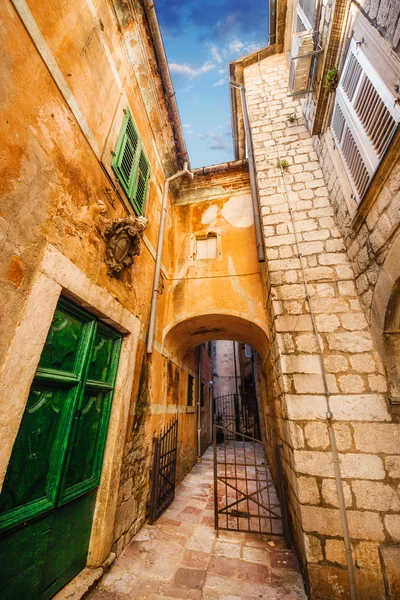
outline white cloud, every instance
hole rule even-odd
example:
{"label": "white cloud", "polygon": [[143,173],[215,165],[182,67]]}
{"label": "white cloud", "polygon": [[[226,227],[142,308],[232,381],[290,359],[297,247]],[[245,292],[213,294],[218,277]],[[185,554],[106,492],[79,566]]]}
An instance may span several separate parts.
{"label": "white cloud", "polygon": [[222,65],[239,56],[243,56],[254,52],[262,46],[257,43],[239,39],[240,38],[234,37],[229,42],[221,46],[218,45],[212,42],[206,42],[206,45],[210,53],[210,59],[203,67],[213,64],[221,75],[226,73],[226,69],[222,69]]}
{"label": "white cloud", "polygon": [[216,65],[210,62],[206,62],[201,66],[196,68],[186,64],[170,63],[169,67],[171,72],[177,75],[181,75],[186,77],[189,79],[193,79],[209,71],[214,69]]}
{"label": "white cloud", "polygon": [[189,135],[193,134],[193,128],[192,124],[183,124],[182,127],[184,130],[185,135]]}
{"label": "white cloud", "polygon": [[244,43],[241,41],[237,39],[233,39],[229,44],[228,47],[229,51],[235,53],[239,53],[244,47]]}
{"label": "white cloud", "polygon": [[215,132],[211,131],[212,132],[198,133],[197,135],[198,139],[205,141],[209,150],[221,150],[232,151],[232,142],[225,140],[221,136],[216,134]]}
{"label": "white cloud", "polygon": [[248,54],[254,52],[261,47],[259,44],[252,42],[244,42],[234,37],[228,45],[228,50],[232,53],[237,55],[241,54],[242,55]]}
{"label": "white cloud", "polygon": [[206,45],[210,50],[211,56],[213,60],[219,64],[223,62],[225,57],[226,51],[223,49],[219,48],[216,44],[212,43],[207,43]]}
{"label": "white cloud", "polygon": [[194,84],[190,84],[186,86],[183,88],[179,88],[181,89],[175,90],[179,93],[186,93],[190,91],[194,86]]}
{"label": "white cloud", "polygon": [[212,84],[212,87],[220,86],[225,84],[227,80],[225,79],[227,78],[221,78],[221,79]]}

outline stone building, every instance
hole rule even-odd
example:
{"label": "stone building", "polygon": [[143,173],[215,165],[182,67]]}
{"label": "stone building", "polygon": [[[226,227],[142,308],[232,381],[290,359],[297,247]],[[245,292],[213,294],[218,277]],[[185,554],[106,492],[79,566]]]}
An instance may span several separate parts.
{"label": "stone building", "polygon": [[[310,598],[328,600],[357,597],[367,600],[400,598],[400,453],[398,340],[400,257],[399,64],[400,7],[393,2],[271,1],[270,46],[230,64],[235,161],[191,171],[152,0],[80,2],[7,0],[0,8],[2,61],[1,111],[2,334],[0,344],[1,394],[0,407],[2,492],[0,498],[1,551],[9,566],[0,588],[5,599],[51,597],[73,579],[75,598],[104,572],[146,522],[153,436],[178,415],[177,479],[181,481],[211,440],[212,340],[236,340],[256,350],[254,365],[262,434],[271,443],[281,443],[292,534]],[[71,523],[84,523],[80,539],[69,534]]]}

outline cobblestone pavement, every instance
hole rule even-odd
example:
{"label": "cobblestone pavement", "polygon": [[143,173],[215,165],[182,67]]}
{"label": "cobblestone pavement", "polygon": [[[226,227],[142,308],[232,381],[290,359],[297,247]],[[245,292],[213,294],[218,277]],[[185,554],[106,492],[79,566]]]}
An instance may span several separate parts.
{"label": "cobblestone pavement", "polygon": [[146,525],[136,536],[90,595],[90,600],[159,600],[168,598],[198,600],[307,600],[295,553],[286,549],[282,537],[220,531],[218,539],[213,528],[213,473],[212,452],[211,448],[204,456],[202,463],[197,464],[178,487],[173,504],[153,526]]}

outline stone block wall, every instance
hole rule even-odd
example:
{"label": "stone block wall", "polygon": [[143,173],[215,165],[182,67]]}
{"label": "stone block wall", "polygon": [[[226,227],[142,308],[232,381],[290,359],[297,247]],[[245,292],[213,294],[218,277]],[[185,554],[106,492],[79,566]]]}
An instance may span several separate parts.
{"label": "stone block wall", "polygon": [[375,288],[382,266],[397,236],[400,222],[400,163],[394,167],[362,224],[360,228],[353,228],[352,221],[354,212],[350,210],[346,202],[345,195],[342,185],[341,175],[337,170],[332,160],[331,139],[332,135],[329,130],[321,138],[314,137],[314,143],[332,204],[355,276],[355,282],[362,306],[369,322]]}
{"label": "stone block wall", "polygon": [[134,390],[137,395],[128,424],[123,458],[121,470],[120,483],[114,527],[114,539],[113,550],[118,556],[145,523],[150,491],[152,460],[152,432],[149,426],[151,414],[150,407],[148,361],[143,348],[138,357],[138,364],[142,358],[138,388]]}
{"label": "stone block wall", "polygon": [[[387,383],[379,356],[375,350],[358,292],[352,267],[334,209],[334,202],[325,183],[318,157],[303,118],[299,101],[287,96],[288,71],[285,56],[275,55],[245,69],[245,84],[253,138],[267,254],[268,303],[271,322],[271,350],[267,367],[269,403],[274,405],[267,419],[284,446],[284,464],[289,487],[290,509],[296,541],[310,585],[311,597],[328,600],[348,597],[348,582],[332,460],[326,426],[326,409],[318,350],[306,299],[285,190],[292,206],[297,233],[326,370],[344,485],[360,597],[366,600],[384,599],[384,587],[377,548],[383,543],[400,541],[400,503],[398,491],[400,451],[399,444],[400,426],[393,422],[387,406]],[[277,150],[288,163],[283,182],[277,164]],[[298,118],[291,123],[287,117],[295,111]]]}
{"label": "stone block wall", "polygon": [[358,5],[363,13],[395,51],[400,55],[400,5],[398,2],[389,0],[358,0],[354,3]]}

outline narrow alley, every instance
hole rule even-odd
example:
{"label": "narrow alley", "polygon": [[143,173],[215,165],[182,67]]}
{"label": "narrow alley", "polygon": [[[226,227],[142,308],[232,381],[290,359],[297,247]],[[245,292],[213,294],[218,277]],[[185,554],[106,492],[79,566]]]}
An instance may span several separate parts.
{"label": "narrow alley", "polygon": [[237,600],[252,599],[275,600],[306,600],[302,578],[294,550],[287,550],[283,537],[220,531],[218,537],[214,531],[213,470],[213,456],[211,447],[204,455],[201,463],[197,464],[177,488],[174,502],[153,526],[146,525],[116,561],[98,586],[89,596],[90,600],[157,600],[163,598],[199,600]]}
{"label": "narrow alley", "polygon": [[400,600],[400,0],[249,0],[238,2],[203,0],[5,0],[0,3],[0,249],[0,600]]}

